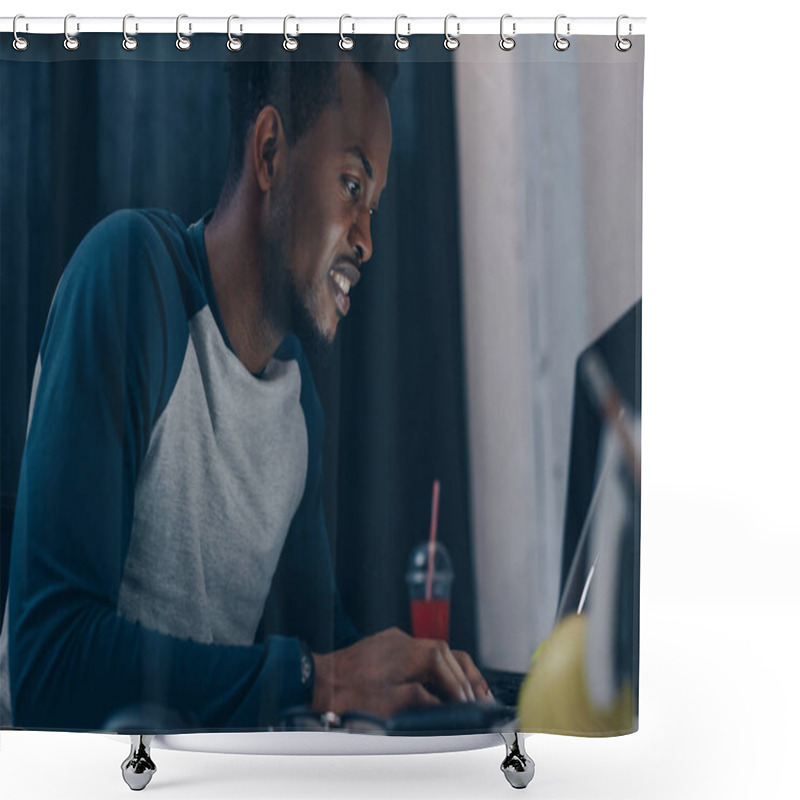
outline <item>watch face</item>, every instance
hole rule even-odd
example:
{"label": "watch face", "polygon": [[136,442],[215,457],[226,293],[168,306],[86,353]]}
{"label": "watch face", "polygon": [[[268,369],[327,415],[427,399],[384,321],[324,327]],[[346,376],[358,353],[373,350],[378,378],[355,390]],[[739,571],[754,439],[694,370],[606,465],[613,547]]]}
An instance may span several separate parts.
{"label": "watch face", "polygon": [[311,657],[304,651],[301,656],[301,660],[300,664],[301,670],[301,681],[304,687],[310,682],[312,673],[312,664]]}

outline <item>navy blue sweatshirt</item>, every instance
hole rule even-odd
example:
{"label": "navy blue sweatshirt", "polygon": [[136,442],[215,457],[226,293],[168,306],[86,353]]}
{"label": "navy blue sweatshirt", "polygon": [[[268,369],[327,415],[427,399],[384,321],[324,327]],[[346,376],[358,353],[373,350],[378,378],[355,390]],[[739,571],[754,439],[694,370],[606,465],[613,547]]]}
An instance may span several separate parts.
{"label": "navy blue sweatshirt", "polygon": [[202,234],[210,214],[187,229],[177,216],[157,209],[116,211],[91,230],[73,255],[55,294],[37,361],[13,532],[7,616],[0,639],[0,726],[65,730],[112,729],[121,715],[159,709],[156,720],[178,719],[183,730],[251,730],[272,727],[284,707],[310,703],[313,689],[302,653],[326,652],[355,642],[360,637],[339,602],[322,508],[322,458],[323,414],[299,340],[289,335],[260,375],[252,375],[233,353],[215,300]]}

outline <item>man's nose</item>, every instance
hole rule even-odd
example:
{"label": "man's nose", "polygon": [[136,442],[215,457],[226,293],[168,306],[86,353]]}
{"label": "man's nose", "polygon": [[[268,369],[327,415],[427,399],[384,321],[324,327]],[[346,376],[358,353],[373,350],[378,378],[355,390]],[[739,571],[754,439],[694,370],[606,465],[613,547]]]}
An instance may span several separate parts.
{"label": "man's nose", "polygon": [[371,216],[368,209],[363,209],[359,214],[350,230],[349,242],[356,252],[361,263],[368,261],[371,257],[372,253],[372,243],[370,226],[371,220]]}

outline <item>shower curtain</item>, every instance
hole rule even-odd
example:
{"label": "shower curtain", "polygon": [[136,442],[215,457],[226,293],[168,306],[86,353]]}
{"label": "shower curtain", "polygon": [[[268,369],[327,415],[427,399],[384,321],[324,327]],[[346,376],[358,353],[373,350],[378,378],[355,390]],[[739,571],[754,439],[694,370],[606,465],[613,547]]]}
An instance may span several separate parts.
{"label": "shower curtain", "polygon": [[643,36],[626,48],[611,36],[522,36],[498,48],[498,37],[413,36],[403,48],[395,36],[354,35],[349,49],[334,35],[246,35],[238,48],[222,33],[186,37],[148,33],[130,50],[116,33],[38,37],[18,51],[5,32],[0,35],[0,372],[2,528],[0,534],[0,727],[50,730],[173,733],[319,730],[412,736],[518,730],[594,736],[630,733],[638,728],[638,616],[641,378],[641,183]]}

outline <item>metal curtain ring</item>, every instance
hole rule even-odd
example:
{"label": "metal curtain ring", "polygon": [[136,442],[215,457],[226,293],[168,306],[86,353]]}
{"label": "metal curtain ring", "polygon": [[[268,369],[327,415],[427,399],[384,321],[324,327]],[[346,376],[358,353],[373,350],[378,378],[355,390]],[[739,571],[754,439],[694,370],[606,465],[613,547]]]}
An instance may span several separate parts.
{"label": "metal curtain ring", "polygon": [[[621,15],[617,18],[616,27],[616,36],[617,40],[615,44],[616,49],[621,52],[626,52],[631,49],[632,43],[630,39],[624,38],[621,36],[620,29],[620,24],[623,19],[629,19],[628,15]],[[632,31],[632,27],[629,22],[629,36]]]}
{"label": "metal curtain ring", "polygon": [[[123,17],[122,28],[123,39],[121,44],[124,49],[128,51],[136,50],[138,43],[136,38],[128,36],[127,31],[127,23],[128,19],[135,19],[134,15],[128,14]],[[138,32],[138,23],[135,27]]]}
{"label": "metal curtain ring", "polygon": [[460,32],[460,24],[457,20],[456,29],[456,36],[451,36],[448,32],[448,23],[450,19],[457,19],[457,15],[453,14],[449,14],[445,17],[444,26],[444,48],[451,51],[455,50],[459,47],[460,43],[458,36]]}
{"label": "metal curtain ring", "polygon": [[[504,23],[507,18],[512,18],[512,14],[505,14],[501,17],[500,24],[500,38],[499,47],[505,51],[509,51],[515,47],[516,42],[514,38],[505,34],[504,31]],[[515,23],[512,23],[512,33],[516,34],[516,27]]]}
{"label": "metal curtain ring", "polygon": [[[189,38],[185,37],[181,34],[180,27],[181,19],[188,18],[188,14],[179,14],[176,20],[176,47],[180,50],[184,51],[189,49],[191,46],[191,42]],[[191,23],[188,28],[191,32]]]}
{"label": "metal curtain ring", "polygon": [[[555,38],[554,43],[554,48],[559,51],[562,52],[568,49],[570,45],[570,43],[568,39],[560,35],[558,29],[560,20],[568,17],[564,14],[560,14],[555,17],[554,28],[554,34]],[[570,24],[568,21],[567,26],[567,36],[570,32]]]}
{"label": "metal curtain ring", "polygon": [[[284,19],[284,24],[283,28],[284,38],[283,46],[285,50],[292,52],[298,48],[299,44],[297,39],[289,36],[288,31],[288,24],[289,20],[293,20],[297,18],[291,15],[287,15]],[[295,30],[299,31],[299,25]]]}
{"label": "metal curtain ring", "polygon": [[[397,50],[406,50],[410,46],[410,42],[408,38],[400,36],[399,31],[399,21],[402,19],[407,19],[407,15],[398,15],[395,20],[395,35],[396,39],[394,45]],[[408,28],[407,35],[410,35],[410,23],[406,23]]]}
{"label": "metal curtain ring", "polygon": [[[351,15],[345,14],[340,17],[339,26],[339,33],[340,37],[339,44],[340,49],[347,51],[352,50],[355,44],[354,40],[350,37],[344,36],[343,31],[343,24],[345,19],[352,19]],[[354,22],[352,25],[352,32],[356,31]]]}
{"label": "metal curtain ring", "polygon": [[[239,19],[239,17],[235,15],[231,15],[228,19],[227,26],[227,31],[228,41],[226,45],[230,52],[236,52],[242,49],[242,40],[236,37],[232,36],[231,29],[231,22],[235,19]],[[241,25],[240,30],[241,32]]]}
{"label": "metal curtain ring", "polygon": [[[80,44],[77,38],[69,35],[68,28],[69,19],[76,18],[76,14],[69,14],[65,16],[64,25],[64,40],[63,45],[65,49],[72,51],[77,50]],[[77,24],[77,30],[79,30],[79,24]]]}
{"label": "metal curtain ring", "polygon": [[23,37],[20,37],[17,32],[17,21],[20,19],[25,19],[24,15],[19,14],[14,17],[12,26],[13,36],[13,42],[12,44],[15,50],[20,52],[25,50],[28,48],[29,44],[28,40]]}

